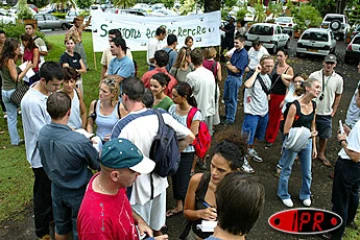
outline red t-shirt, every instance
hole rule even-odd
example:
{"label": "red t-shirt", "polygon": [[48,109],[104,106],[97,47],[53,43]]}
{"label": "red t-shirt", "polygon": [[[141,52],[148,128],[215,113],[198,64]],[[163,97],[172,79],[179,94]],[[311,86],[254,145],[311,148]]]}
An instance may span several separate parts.
{"label": "red t-shirt", "polygon": [[123,188],[119,190],[117,195],[107,195],[99,193],[93,191],[92,186],[93,181],[100,173],[96,173],[91,179],[89,183],[78,214],[77,223],[77,228],[79,239],[88,240],[139,240],[132,215],[132,210]]}
{"label": "red t-shirt", "polygon": [[[23,59],[24,63],[25,61],[29,61],[33,62],[34,54],[34,50],[32,50],[32,51],[27,48],[24,49]],[[38,72],[39,70],[40,56],[38,60],[38,64],[34,69],[33,67],[33,71]]]}
{"label": "red t-shirt", "polygon": [[170,81],[167,87],[167,89],[165,89],[165,94],[171,98],[172,96],[172,90],[174,86],[178,83],[176,79],[171,75],[168,73],[165,67],[164,68],[160,68],[156,67],[155,69],[147,72],[143,75],[141,79],[144,83],[144,85],[146,88],[150,88],[150,80],[153,75],[160,72],[164,73],[168,76],[170,77]]}

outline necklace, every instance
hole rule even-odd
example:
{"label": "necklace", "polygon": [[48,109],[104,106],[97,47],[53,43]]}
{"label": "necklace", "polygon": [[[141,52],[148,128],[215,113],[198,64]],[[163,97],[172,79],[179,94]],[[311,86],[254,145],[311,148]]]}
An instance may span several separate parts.
{"label": "necklace", "polygon": [[105,190],[101,185],[99,181],[99,179],[97,176],[96,181],[97,179],[97,184],[101,191],[106,194],[112,195],[115,194],[108,191]]}

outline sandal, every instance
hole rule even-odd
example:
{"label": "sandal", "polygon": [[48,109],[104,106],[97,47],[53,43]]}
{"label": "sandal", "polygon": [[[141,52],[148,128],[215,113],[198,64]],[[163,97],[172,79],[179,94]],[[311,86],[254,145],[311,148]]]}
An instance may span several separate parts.
{"label": "sandal", "polygon": [[169,218],[173,217],[182,213],[183,213],[183,210],[179,211],[177,211],[174,209],[170,210],[169,209],[166,213],[166,217]]}
{"label": "sandal", "polygon": [[316,158],[319,160],[326,166],[328,167],[332,167],[332,165],[328,159],[326,158],[322,159],[320,158]]}

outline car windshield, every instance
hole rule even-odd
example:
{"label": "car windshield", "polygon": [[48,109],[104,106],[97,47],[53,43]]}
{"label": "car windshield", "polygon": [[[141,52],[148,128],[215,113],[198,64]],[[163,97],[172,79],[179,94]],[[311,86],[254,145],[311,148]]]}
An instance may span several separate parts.
{"label": "car windshield", "polygon": [[327,42],[328,40],[328,35],[327,33],[315,32],[306,32],[302,37],[303,40],[310,40],[323,42]]}
{"label": "car windshield", "polygon": [[340,16],[328,16],[324,21],[330,22],[338,20],[338,21],[343,22],[343,18]]}
{"label": "car windshield", "polygon": [[286,23],[291,23],[291,19],[289,18],[279,18],[275,21],[277,22]]}
{"label": "car windshield", "polygon": [[273,28],[270,26],[258,25],[254,25],[256,26],[252,26],[249,31],[250,34],[265,35],[272,35],[273,33]]}
{"label": "car windshield", "polygon": [[360,37],[356,37],[353,41],[353,44],[360,44]]}

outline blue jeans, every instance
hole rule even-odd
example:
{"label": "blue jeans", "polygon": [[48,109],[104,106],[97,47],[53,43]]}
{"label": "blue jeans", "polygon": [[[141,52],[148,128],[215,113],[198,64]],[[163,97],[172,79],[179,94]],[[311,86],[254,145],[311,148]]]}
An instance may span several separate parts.
{"label": "blue jeans", "polygon": [[20,139],[17,128],[17,105],[13,103],[10,99],[11,95],[15,90],[15,89],[7,91],[3,90],[2,91],[2,99],[7,111],[7,122],[11,143],[13,145],[17,145],[20,141]]}
{"label": "blue jeans", "polygon": [[237,101],[239,89],[242,83],[242,77],[239,77],[228,75],[224,85],[224,94],[223,99],[225,103],[225,108],[226,120],[229,122],[234,122],[235,120],[236,113],[237,107]]}
{"label": "blue jeans", "polygon": [[340,240],[343,234],[346,225],[354,221],[359,203],[360,176],[360,163],[356,163],[350,160],[338,158],[338,159],[335,165],[333,186],[332,193],[332,202],[333,204],[332,211],[336,213],[342,217],[343,221],[342,225],[337,229],[331,233],[333,239],[337,240],[338,239]]}
{"label": "blue jeans", "polygon": [[242,127],[242,134],[246,134],[248,138],[248,142],[247,140],[248,145],[253,145],[254,143],[255,138],[260,141],[264,140],[268,121],[269,114],[266,114],[266,115],[262,117],[257,115],[245,114],[245,116]]}
{"label": "blue jeans", "polygon": [[299,196],[300,200],[310,199],[311,193],[310,189],[312,178],[311,172],[312,156],[312,139],[309,139],[307,146],[302,150],[298,153],[284,148],[283,158],[284,156],[284,164],[280,174],[278,189],[277,195],[282,199],[288,199],[292,197],[288,192],[288,184],[291,173],[292,167],[297,154],[299,157],[300,164],[302,176],[302,183]]}

